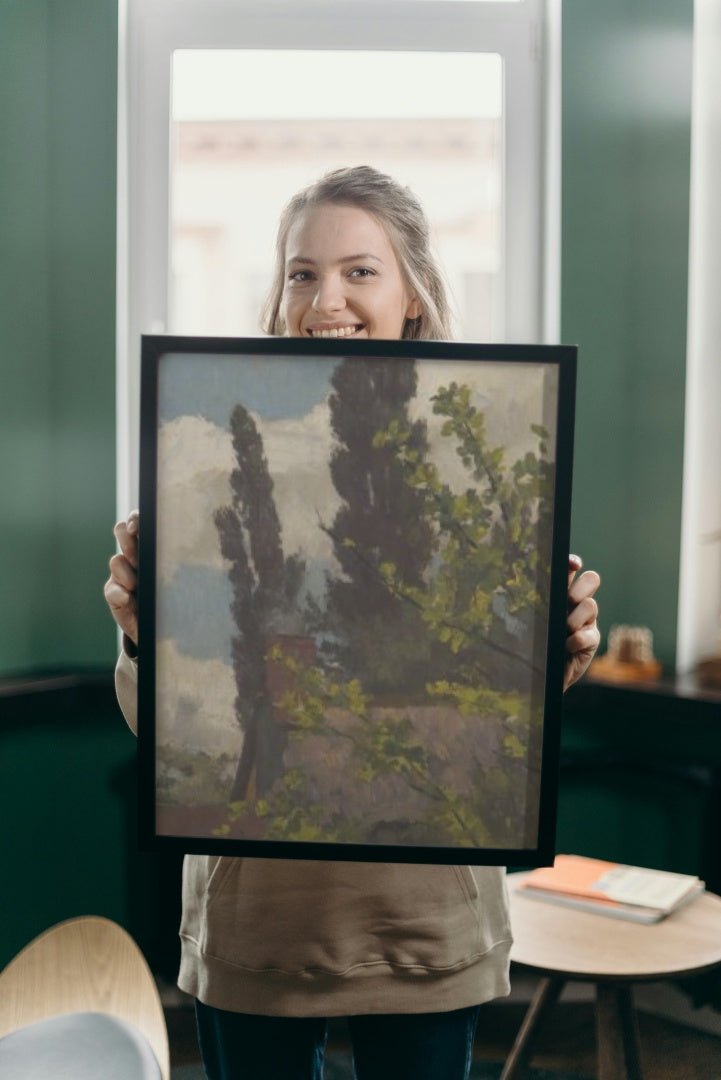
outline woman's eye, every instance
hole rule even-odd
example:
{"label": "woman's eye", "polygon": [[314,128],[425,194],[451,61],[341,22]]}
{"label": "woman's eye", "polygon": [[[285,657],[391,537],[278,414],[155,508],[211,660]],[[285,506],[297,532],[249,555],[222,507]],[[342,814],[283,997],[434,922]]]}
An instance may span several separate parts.
{"label": "woman's eye", "polygon": [[311,280],[311,272],[307,270],[300,270],[289,273],[289,281],[299,283],[304,283]]}
{"label": "woman's eye", "polygon": [[369,277],[374,276],[374,271],[367,267],[358,267],[351,270],[350,275],[352,277],[361,278],[365,278]]}

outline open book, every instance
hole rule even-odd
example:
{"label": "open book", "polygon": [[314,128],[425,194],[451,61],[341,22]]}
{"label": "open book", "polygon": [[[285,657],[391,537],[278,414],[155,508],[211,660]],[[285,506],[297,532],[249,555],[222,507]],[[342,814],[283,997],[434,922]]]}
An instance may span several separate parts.
{"label": "open book", "polygon": [[573,855],[557,855],[553,867],[543,867],[531,871],[517,887],[527,897],[624,919],[648,923],[657,922],[704,891],[704,883],[696,876],[656,870]]}

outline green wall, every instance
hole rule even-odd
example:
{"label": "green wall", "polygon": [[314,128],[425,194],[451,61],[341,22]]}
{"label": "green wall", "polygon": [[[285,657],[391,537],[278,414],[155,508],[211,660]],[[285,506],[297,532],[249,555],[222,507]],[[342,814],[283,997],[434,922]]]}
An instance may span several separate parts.
{"label": "green wall", "polygon": [[32,676],[52,669],[101,670],[100,682],[55,692],[38,683],[13,690],[5,679],[0,686],[0,812],[6,885],[0,904],[0,967],[37,933],[60,919],[91,912],[116,919],[152,946],[140,905],[151,906],[153,862],[138,855],[134,827],[136,744],[119,715],[110,678],[117,638],[102,596],[115,512],[115,212],[117,28],[117,0],[0,0],[0,568],[0,678],[22,672]]}
{"label": "green wall", "polygon": [[3,741],[0,757],[0,810],[3,822],[13,824],[3,829],[3,859],[9,871],[0,908],[0,968],[25,944],[53,923],[82,914],[101,914],[127,925],[133,899],[130,894],[131,868],[139,858],[134,850],[135,741],[119,717],[109,678],[107,687],[81,687],[60,692],[38,690],[24,698],[0,697],[0,733]]}
{"label": "green wall", "polygon": [[656,656],[672,669],[675,653],[682,474],[688,236],[692,20],[693,0],[568,0],[563,6],[562,341],[579,344],[579,376],[572,542],[587,563],[602,573],[601,624],[604,634],[613,623],[646,624],[654,631]]}
{"label": "green wall", "polygon": [[113,545],[114,496],[115,212],[117,32],[117,0],[0,0],[0,386],[0,563],[1,567],[0,675],[59,667],[84,668],[111,664],[116,637],[102,598],[102,584]]}
{"label": "green wall", "polygon": [[0,687],[0,820],[2,824],[2,854],[6,870],[0,904],[0,969],[38,933],[59,921],[83,914],[98,914],[112,919],[126,927],[141,947],[154,970],[173,980],[177,972],[180,903],[180,859],[178,855],[141,852],[138,845],[137,742],[119,715],[111,672],[74,678],[69,676],[30,684]]}

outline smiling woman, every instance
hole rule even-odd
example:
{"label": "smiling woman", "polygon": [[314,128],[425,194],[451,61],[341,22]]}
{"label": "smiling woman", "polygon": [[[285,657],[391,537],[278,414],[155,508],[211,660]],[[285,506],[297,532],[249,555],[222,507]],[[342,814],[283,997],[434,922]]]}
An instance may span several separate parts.
{"label": "smiling woman", "polygon": [[420,306],[403,277],[391,243],[381,224],[367,212],[355,206],[337,206],[326,204],[308,210],[292,227],[288,235],[286,264],[287,271],[282,303],[282,316],[287,332],[293,336],[330,337],[371,337],[395,339],[401,337],[407,319],[418,318]]}
{"label": "smiling woman", "polygon": [[367,166],[334,170],[293,197],[284,210],[277,233],[275,277],[266,308],[264,327],[269,333],[294,336],[429,339],[446,340],[452,336],[449,309],[441,273],[431,253],[429,230],[424,211],[416,196],[393,179]]}

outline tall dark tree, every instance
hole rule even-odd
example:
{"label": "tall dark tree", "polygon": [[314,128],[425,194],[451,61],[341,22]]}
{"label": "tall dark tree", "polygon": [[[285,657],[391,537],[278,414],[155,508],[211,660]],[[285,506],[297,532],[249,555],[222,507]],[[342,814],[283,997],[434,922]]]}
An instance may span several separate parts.
{"label": "tall dark tree", "polygon": [[265,675],[265,659],[268,647],[268,633],[279,616],[291,606],[299,590],[303,572],[302,564],[296,557],[284,558],[280,524],[273,496],[273,486],[261,437],[251,416],[242,404],[233,409],[230,423],[236,466],[231,475],[232,505],[216,510],[215,519],[222,554],[231,564],[229,574],[233,595],[231,610],[237,632],[232,641],[232,655],[236,685],[236,713],[244,733],[243,747],[231,793],[231,801],[246,798],[254,771],[257,793],[261,795],[269,789],[281,768],[286,734],[273,720],[273,710]]}
{"label": "tall dark tree", "polygon": [[427,448],[426,423],[409,419],[408,407],[416,392],[417,376],[413,359],[363,360],[350,358],[342,362],[334,371],[330,401],[331,422],[336,444],[331,459],[331,476],[342,503],[331,526],[327,529],[334,543],[334,552],[342,572],[328,579],[327,600],[329,626],[341,643],[337,651],[343,666],[370,690],[412,688],[422,682],[425,643],[428,636],[419,613],[392,592],[379,571],[385,562],[392,563],[405,583],[419,587],[433,552],[433,531],[423,510],[423,496],[407,484],[393,448],[378,445],[378,435],[395,423],[407,430],[409,446],[421,456]]}

